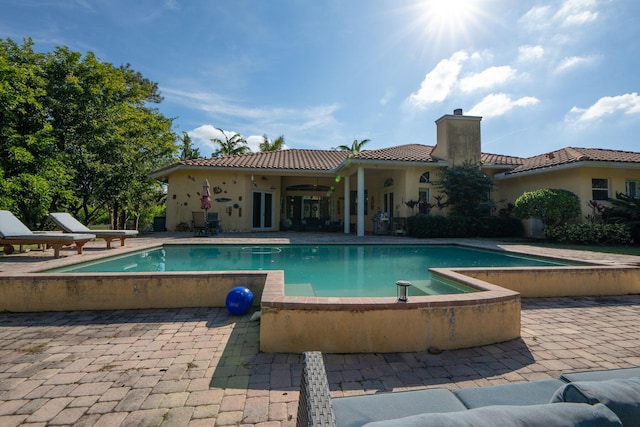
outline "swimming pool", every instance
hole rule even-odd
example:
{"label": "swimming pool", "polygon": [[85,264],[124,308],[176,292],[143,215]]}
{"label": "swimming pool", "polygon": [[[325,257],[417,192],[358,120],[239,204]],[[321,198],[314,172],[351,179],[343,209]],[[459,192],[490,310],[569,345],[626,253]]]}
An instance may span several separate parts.
{"label": "swimming pool", "polygon": [[388,297],[397,295],[396,281],[403,280],[411,282],[412,286],[409,291],[410,296],[457,294],[477,291],[472,288],[445,280],[433,278],[428,269],[446,267],[532,267],[569,265],[560,261],[521,256],[514,254],[456,246],[412,245],[405,246],[391,245],[287,245],[277,246],[207,245],[197,244],[193,245],[165,245],[159,248],[49,271],[52,272],[94,273],[99,272],[159,272],[204,271],[279,270],[285,271],[285,295],[293,296],[340,297]]}

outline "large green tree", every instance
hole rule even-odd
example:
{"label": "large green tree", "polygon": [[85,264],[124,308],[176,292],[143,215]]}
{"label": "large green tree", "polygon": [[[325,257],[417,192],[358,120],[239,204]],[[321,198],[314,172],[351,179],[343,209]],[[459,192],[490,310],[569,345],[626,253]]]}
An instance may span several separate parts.
{"label": "large green tree", "polygon": [[11,210],[17,214],[27,226],[37,229],[41,228],[49,210],[56,205],[68,203],[74,198],[70,183],[74,174],[67,166],[65,153],[59,151],[56,143],[53,128],[47,108],[47,81],[43,72],[43,64],[47,56],[34,52],[32,42],[28,40],[21,46],[10,40],[4,41],[0,40],[0,208]]}
{"label": "large green tree", "polygon": [[[87,223],[106,210],[111,214],[113,228],[121,228],[128,217],[135,219],[144,205],[145,193],[156,194],[160,189],[157,183],[148,177],[149,172],[172,161],[177,150],[176,135],[171,131],[172,120],[165,117],[153,106],[161,101],[157,85],[133,70],[127,65],[118,67],[100,61],[90,52],[85,55],[60,46],[49,53],[34,53],[32,40],[25,40],[22,47],[10,40],[0,40],[0,74],[2,129],[0,134],[2,150],[9,154],[0,171],[6,181],[0,203],[16,212],[32,227],[42,227],[47,212],[65,210],[77,215]],[[35,200],[30,204],[20,195],[32,191]],[[12,103],[4,99],[15,99]]]}
{"label": "large green tree", "polygon": [[490,196],[490,192],[493,186],[493,180],[481,170],[480,166],[476,164],[466,163],[465,164],[446,167],[441,170],[439,180],[437,183],[438,188],[447,196],[446,204],[450,206],[454,215],[473,217],[474,216],[487,216],[491,205]]}

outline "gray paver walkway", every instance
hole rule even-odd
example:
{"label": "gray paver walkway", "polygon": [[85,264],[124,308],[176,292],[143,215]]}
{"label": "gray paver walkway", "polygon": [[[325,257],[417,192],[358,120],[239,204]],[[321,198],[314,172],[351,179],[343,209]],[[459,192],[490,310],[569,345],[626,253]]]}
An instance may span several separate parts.
{"label": "gray paver walkway", "polygon": [[[259,353],[259,323],[244,317],[233,317],[223,308],[180,309],[52,313],[0,313],[0,426],[222,426],[229,425],[274,427],[295,425],[301,358],[298,354]],[[523,299],[522,338],[500,344],[433,354],[426,352],[379,354],[324,355],[333,397],[434,387],[460,388],[558,377],[564,371],[640,366],[640,294],[620,297]],[[35,252],[2,258],[0,272],[32,271],[78,260],[73,254],[59,261]],[[153,239],[129,239],[126,247],[104,252],[101,242],[89,247],[83,260],[157,244]],[[277,237],[288,240],[326,242],[332,239],[360,240],[352,236],[298,234]],[[237,236],[216,240],[232,242],[259,241],[255,236]],[[623,263],[631,258],[607,256],[607,263]],[[188,236],[165,235],[160,238],[189,242]],[[518,245],[517,249],[530,253],[530,248]]]}

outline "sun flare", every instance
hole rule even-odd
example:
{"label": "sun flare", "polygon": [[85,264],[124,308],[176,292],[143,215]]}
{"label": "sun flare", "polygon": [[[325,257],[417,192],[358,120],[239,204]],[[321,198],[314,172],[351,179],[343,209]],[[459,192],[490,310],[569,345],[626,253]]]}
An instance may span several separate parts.
{"label": "sun flare", "polygon": [[426,5],[433,15],[434,19],[449,20],[458,20],[468,14],[473,7],[473,1],[467,0],[432,0],[426,4]]}
{"label": "sun flare", "polygon": [[420,21],[425,31],[440,40],[447,38],[449,39],[470,38],[475,28],[481,26],[483,17],[487,14],[483,9],[482,0],[425,0],[419,3],[416,19]]}

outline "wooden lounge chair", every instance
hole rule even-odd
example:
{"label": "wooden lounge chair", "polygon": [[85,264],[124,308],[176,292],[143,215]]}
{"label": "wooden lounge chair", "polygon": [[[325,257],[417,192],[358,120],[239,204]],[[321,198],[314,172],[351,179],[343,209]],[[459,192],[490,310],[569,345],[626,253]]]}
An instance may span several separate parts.
{"label": "wooden lounge chair", "polygon": [[87,242],[95,239],[95,234],[84,233],[80,234],[72,233],[56,233],[42,232],[44,233],[33,232],[9,211],[4,210],[0,210],[0,244],[4,245],[4,254],[11,254],[14,250],[13,245],[23,245],[34,244],[50,246],[54,249],[54,257],[59,259],[61,246],[76,244],[76,249],[78,254],[82,254],[82,248]]}
{"label": "wooden lounge chair", "polygon": [[111,240],[120,239],[120,246],[124,246],[126,238],[134,236],[138,234],[138,230],[91,230],[84,225],[72,216],[71,214],[62,212],[63,213],[50,213],[49,218],[59,227],[65,232],[70,233],[88,233],[95,234],[97,238],[101,238],[105,240],[107,249],[111,249]]}

